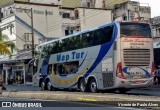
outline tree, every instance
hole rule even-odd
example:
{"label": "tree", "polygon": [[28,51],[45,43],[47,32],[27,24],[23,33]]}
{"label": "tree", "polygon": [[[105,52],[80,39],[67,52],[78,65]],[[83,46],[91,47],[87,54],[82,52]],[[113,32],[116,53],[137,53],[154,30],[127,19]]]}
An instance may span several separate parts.
{"label": "tree", "polygon": [[2,32],[0,29],[0,55],[8,55],[10,59],[11,58],[14,48],[15,50],[15,46],[14,42],[10,41],[8,36],[2,34]]}

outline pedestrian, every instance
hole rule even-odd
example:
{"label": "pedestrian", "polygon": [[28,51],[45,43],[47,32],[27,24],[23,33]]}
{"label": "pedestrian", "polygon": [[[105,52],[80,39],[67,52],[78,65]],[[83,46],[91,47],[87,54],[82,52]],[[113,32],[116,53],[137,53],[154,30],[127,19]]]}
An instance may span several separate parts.
{"label": "pedestrian", "polygon": [[13,84],[13,75],[11,75],[10,78],[10,83]]}
{"label": "pedestrian", "polygon": [[159,67],[157,66],[155,71],[154,82],[155,86],[157,84],[160,84],[160,65]]}
{"label": "pedestrian", "polygon": [[19,74],[18,76],[18,84],[20,84],[21,80],[21,76]]}

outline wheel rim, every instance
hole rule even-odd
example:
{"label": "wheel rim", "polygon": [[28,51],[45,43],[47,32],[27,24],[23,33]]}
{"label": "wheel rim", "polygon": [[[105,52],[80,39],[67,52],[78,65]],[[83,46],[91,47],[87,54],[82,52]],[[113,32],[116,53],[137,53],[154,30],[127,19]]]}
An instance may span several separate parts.
{"label": "wheel rim", "polygon": [[51,83],[49,81],[47,85],[49,91],[50,89],[51,91]]}
{"label": "wheel rim", "polygon": [[97,87],[96,82],[92,82],[91,85],[90,89],[91,87],[91,92],[96,92],[97,91]]}
{"label": "wheel rim", "polygon": [[85,87],[86,85],[84,81],[82,83],[81,81],[80,87],[81,91],[85,91]]}
{"label": "wheel rim", "polygon": [[41,84],[42,91],[43,90],[44,90],[45,85],[43,81]]}

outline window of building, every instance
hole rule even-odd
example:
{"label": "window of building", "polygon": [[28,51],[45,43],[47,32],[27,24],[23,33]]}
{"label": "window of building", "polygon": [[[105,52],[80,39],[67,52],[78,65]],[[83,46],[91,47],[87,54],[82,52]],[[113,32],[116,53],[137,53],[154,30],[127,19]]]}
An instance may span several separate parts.
{"label": "window of building", "polygon": [[123,20],[126,21],[127,20],[127,16],[123,16]]}
{"label": "window of building", "polygon": [[31,33],[25,33],[24,36],[24,41],[27,42],[31,42],[32,40],[32,38]]}
{"label": "window of building", "polygon": [[68,36],[69,34],[69,30],[65,30],[65,36]]}
{"label": "window of building", "polygon": [[32,49],[32,44],[24,44],[23,46],[24,50],[28,50]]}
{"label": "window of building", "polygon": [[62,18],[70,18],[70,13],[63,13]]}

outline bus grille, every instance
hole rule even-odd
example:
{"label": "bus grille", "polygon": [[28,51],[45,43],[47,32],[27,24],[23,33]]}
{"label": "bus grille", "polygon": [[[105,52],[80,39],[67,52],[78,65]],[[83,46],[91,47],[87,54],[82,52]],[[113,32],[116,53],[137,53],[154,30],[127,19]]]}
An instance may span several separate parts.
{"label": "bus grille", "polygon": [[111,87],[113,86],[114,82],[113,77],[113,73],[104,73],[102,74],[103,80],[103,86],[104,88]]}
{"label": "bus grille", "polygon": [[148,66],[150,63],[150,50],[148,49],[124,49],[123,52],[124,58],[124,62],[125,66]]}

